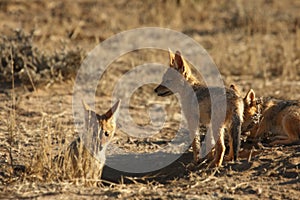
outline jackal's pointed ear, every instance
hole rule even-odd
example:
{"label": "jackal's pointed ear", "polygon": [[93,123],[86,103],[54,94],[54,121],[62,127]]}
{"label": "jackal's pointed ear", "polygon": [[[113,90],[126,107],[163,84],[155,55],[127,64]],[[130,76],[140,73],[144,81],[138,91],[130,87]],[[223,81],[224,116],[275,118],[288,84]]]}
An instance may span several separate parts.
{"label": "jackal's pointed ear", "polygon": [[92,109],[86,104],[86,103],[83,99],[82,102],[83,106],[85,110],[85,111],[90,110]]}
{"label": "jackal's pointed ear", "polygon": [[91,108],[90,108],[88,104],[86,104],[86,103],[83,99],[82,101],[83,106],[84,108],[85,120],[87,123],[90,119],[91,113],[93,112]]}
{"label": "jackal's pointed ear", "polygon": [[231,83],[230,88],[236,91],[237,90],[236,85],[232,84]]}
{"label": "jackal's pointed ear", "polygon": [[174,66],[174,62],[175,56],[173,52],[172,53],[171,49],[169,49],[169,54],[170,62],[170,66]]}
{"label": "jackal's pointed ear", "polygon": [[176,51],[174,61],[175,61],[174,65],[176,70],[178,70],[178,71],[183,73],[184,72],[186,71],[186,68],[184,60],[180,52],[178,51]]}
{"label": "jackal's pointed ear", "polygon": [[237,95],[240,96],[241,96],[241,94],[238,88],[235,84],[231,84],[230,87],[230,89],[234,90]]}
{"label": "jackal's pointed ear", "polygon": [[112,120],[113,124],[114,123],[116,122],[116,119],[118,115],[120,104],[121,100],[118,100],[105,114],[105,118],[108,120]]}
{"label": "jackal's pointed ear", "polygon": [[250,89],[246,95],[244,99],[245,101],[248,106],[253,106],[255,105],[255,101],[256,97],[255,96],[255,91],[254,93],[253,89]]}
{"label": "jackal's pointed ear", "polygon": [[85,124],[86,128],[87,128],[92,124],[96,122],[97,118],[101,117],[93,111],[87,103],[86,105],[86,103],[83,99],[82,102],[84,109],[84,116]]}

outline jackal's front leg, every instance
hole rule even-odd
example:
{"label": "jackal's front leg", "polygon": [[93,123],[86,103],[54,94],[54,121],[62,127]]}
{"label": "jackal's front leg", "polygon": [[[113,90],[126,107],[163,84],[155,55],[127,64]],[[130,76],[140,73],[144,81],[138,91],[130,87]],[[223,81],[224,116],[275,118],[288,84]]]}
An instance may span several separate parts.
{"label": "jackal's front leg", "polygon": [[192,145],[193,152],[193,156],[194,162],[199,162],[200,158],[200,137],[199,133],[196,133],[193,138]]}
{"label": "jackal's front leg", "polygon": [[265,133],[267,133],[269,129],[268,126],[269,123],[264,117],[258,125],[258,129],[257,127],[255,134],[254,132],[254,138],[258,138],[262,137]]}

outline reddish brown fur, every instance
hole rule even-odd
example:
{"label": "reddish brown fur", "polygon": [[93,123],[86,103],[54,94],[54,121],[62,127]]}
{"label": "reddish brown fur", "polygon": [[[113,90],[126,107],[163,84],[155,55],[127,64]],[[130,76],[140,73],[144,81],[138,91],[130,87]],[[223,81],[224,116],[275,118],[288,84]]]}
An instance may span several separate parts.
{"label": "reddish brown fur", "polygon": [[[185,108],[183,102],[183,110],[190,128],[196,123],[195,120],[199,120],[201,124],[209,125],[208,128],[214,133],[218,133],[218,139],[216,140],[214,160],[208,165],[211,167],[221,166],[225,152],[224,135],[226,127],[230,133],[230,149],[228,157],[230,160],[238,158],[237,157],[239,146],[240,129],[241,127],[243,111],[243,103],[242,98],[239,97],[233,89],[226,88],[226,111],[224,109],[224,105],[218,105],[217,110],[224,110],[226,114],[225,121],[223,119],[217,120],[217,127],[210,127],[211,123],[211,106],[212,108],[210,97],[209,90],[214,91],[221,95],[225,95],[221,92],[221,88],[209,88],[205,85],[201,85],[199,81],[192,75],[191,70],[187,63],[181,55],[179,51],[174,54],[170,51],[169,53],[170,57],[170,67],[165,74],[162,82],[154,91],[160,96],[167,96],[174,93],[164,86],[165,84],[170,82],[181,96],[183,101],[189,102],[190,96],[185,96],[185,93],[180,90],[184,84],[179,78],[171,79],[166,76],[174,69],[181,74],[181,75],[193,89],[197,96],[199,105],[200,119],[194,119],[196,118],[190,115],[192,108]],[[192,145],[194,157],[194,161],[199,161],[200,144],[199,139],[196,134],[196,130],[193,128],[190,134],[193,139]],[[235,149],[233,143],[235,140]]]}
{"label": "reddish brown fur", "polygon": [[[252,127],[244,129],[251,132],[250,137],[255,138],[261,137],[265,134],[270,132],[275,135],[274,140],[271,144],[273,145],[280,144],[285,145],[294,143],[299,142],[300,136],[300,101],[291,101],[281,100],[270,98],[262,98],[258,102],[256,98],[255,98],[250,100],[244,111],[246,117],[245,119],[245,123],[250,124],[253,117],[256,113],[260,112],[260,120]],[[245,98],[246,100],[248,93]]]}
{"label": "reddish brown fur", "polygon": [[85,134],[91,137],[87,139],[83,139],[79,137],[72,142],[71,142],[66,151],[61,154],[61,156],[57,157],[60,166],[70,178],[84,178],[88,183],[92,185],[96,184],[101,177],[102,171],[105,161],[105,154],[106,148],[109,143],[113,139],[116,127],[116,117],[118,110],[120,100],[115,105],[104,114],[100,115],[95,112],[91,110],[89,106],[83,102],[84,107],[85,111],[85,124],[86,132]]}

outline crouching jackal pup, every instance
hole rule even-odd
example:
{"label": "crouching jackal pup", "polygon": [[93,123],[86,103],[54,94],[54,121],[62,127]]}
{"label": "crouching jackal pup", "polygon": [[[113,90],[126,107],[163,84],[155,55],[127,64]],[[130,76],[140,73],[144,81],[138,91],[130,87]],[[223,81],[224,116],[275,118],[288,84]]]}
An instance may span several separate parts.
{"label": "crouching jackal pup", "polygon": [[[100,115],[93,111],[88,105],[83,102],[84,109],[85,115],[85,132],[83,137],[79,137],[73,141],[63,153],[57,158],[59,166],[63,169],[67,176],[71,178],[83,178],[91,183],[96,183],[101,177],[103,167],[105,163],[106,158],[105,154],[106,148],[113,138],[116,128],[116,120],[120,103],[119,99],[104,115]],[[89,139],[82,139],[86,137]]]}
{"label": "crouching jackal pup", "polygon": [[[209,167],[216,167],[221,166],[224,157],[225,151],[224,136],[226,128],[229,133],[229,144],[230,148],[228,158],[230,160],[237,161],[240,144],[241,127],[243,120],[243,99],[237,95],[235,90],[228,88],[224,89],[220,87],[208,87],[200,84],[200,82],[191,74],[191,70],[179,51],[174,54],[169,50],[170,62],[170,66],[162,78],[162,83],[158,86],[154,90],[157,95],[163,97],[177,93],[181,96],[183,112],[187,120],[190,131],[190,135],[193,140],[192,145],[194,158],[194,162],[198,162],[200,158],[200,139],[197,131],[198,127],[195,127],[195,120],[207,126],[210,132],[206,136],[217,135],[215,147],[215,153],[213,161],[209,165]],[[191,116],[191,109],[197,109],[185,104],[189,104],[189,99],[192,99],[191,95],[196,95],[198,101],[199,115],[199,120],[197,117]],[[215,96],[224,97],[226,94],[226,105],[221,105],[222,103],[216,105],[217,109],[213,109],[215,113],[212,113],[212,106],[210,94],[212,92]],[[226,116],[225,119],[220,119],[215,122],[211,122],[211,116],[218,116],[218,112],[225,112]],[[192,94],[187,93],[187,89],[192,87]]]}
{"label": "crouching jackal pup", "polygon": [[247,94],[244,99],[245,103],[245,120],[242,131],[245,132],[250,131],[250,138],[257,138],[263,136],[263,134],[272,133],[274,136],[274,140],[270,145],[286,145],[300,142],[300,102],[296,100],[282,100],[276,99],[269,97],[256,98],[253,90],[251,89]]}

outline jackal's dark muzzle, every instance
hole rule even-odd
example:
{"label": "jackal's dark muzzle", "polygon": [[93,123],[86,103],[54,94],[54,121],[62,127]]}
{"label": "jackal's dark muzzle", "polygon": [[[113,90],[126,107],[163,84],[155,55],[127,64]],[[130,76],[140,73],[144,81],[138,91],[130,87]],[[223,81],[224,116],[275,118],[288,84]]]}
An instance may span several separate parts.
{"label": "jackal's dark muzzle", "polygon": [[162,97],[172,95],[173,93],[170,89],[162,85],[157,86],[154,90],[154,92],[159,96],[164,96]]}

